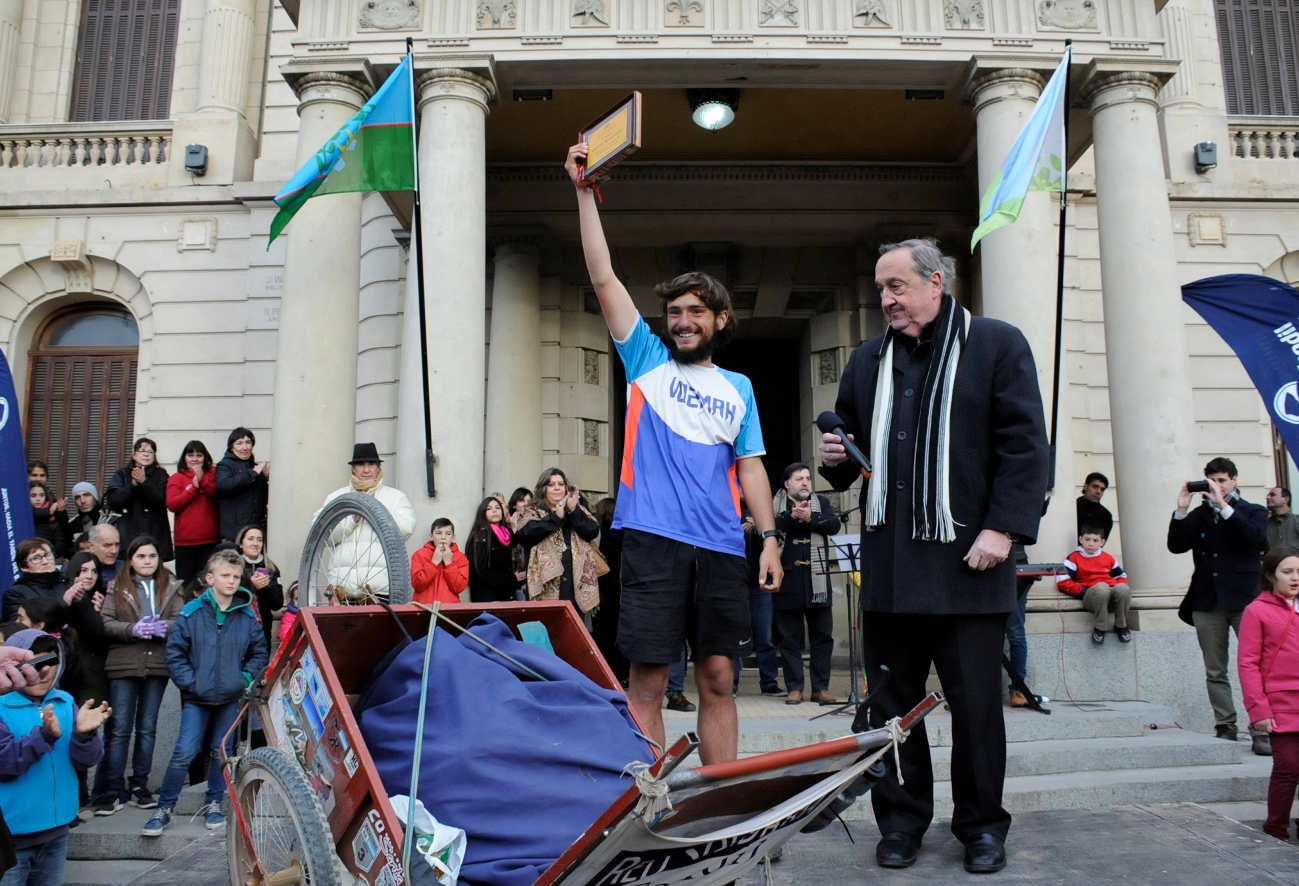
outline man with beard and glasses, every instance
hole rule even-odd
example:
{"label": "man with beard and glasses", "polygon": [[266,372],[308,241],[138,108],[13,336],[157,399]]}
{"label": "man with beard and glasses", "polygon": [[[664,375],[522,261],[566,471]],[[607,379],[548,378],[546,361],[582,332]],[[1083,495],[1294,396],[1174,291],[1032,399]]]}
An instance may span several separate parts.
{"label": "man with beard and glasses", "polygon": [[667,345],[652,332],[614,272],[592,191],[580,183],[586,144],[570,147],[565,167],[576,187],[583,247],[590,276],[629,382],[624,451],[613,529],[623,529],[621,606],[617,645],[630,664],[629,700],[654,741],[664,745],[663,704],[671,665],[687,643],[691,649],[699,698],[700,757],[706,765],[737,757],[738,723],[732,688],[732,659],[746,656],[753,645],[748,592],[746,550],[740,507],[741,489],[763,538],[758,580],[765,591],[776,592],[782,578],[770,487],[761,459],[765,451],[751,384],[744,376],[715,367],[711,356],[733,336],[735,319],[728,292],[718,281],[703,273],[688,273],[655,288],[665,307]]}

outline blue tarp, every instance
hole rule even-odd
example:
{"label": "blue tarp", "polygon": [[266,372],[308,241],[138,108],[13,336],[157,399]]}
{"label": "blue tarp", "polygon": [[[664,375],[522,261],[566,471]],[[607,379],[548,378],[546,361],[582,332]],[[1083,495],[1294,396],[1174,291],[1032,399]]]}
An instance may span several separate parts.
{"label": "blue tarp", "polygon": [[[653,750],[637,735],[623,694],[601,688],[546,649],[517,640],[507,625],[487,613],[471,622],[471,631],[550,680],[538,681],[472,639],[437,628],[433,647],[418,797],[440,822],[466,830],[468,844],[460,878],[484,886],[528,886],[634,782],[622,773],[628,762],[653,760]],[[425,639],[406,645],[373,684],[357,707],[359,727],[388,794],[406,794],[409,790]]]}

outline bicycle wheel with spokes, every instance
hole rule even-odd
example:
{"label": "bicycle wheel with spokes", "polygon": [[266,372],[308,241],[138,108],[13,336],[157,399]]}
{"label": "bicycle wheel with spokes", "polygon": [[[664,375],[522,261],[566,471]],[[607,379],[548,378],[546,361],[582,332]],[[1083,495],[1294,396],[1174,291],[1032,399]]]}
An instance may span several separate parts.
{"label": "bicycle wheel with spokes", "polygon": [[[232,813],[227,827],[228,859],[233,886],[342,886],[343,881],[328,822],[314,790],[295,760],[276,748],[263,747],[251,751],[237,763],[234,779],[235,790],[229,801],[239,806],[251,837],[251,848],[246,844]],[[262,878],[258,877],[253,866],[253,853],[262,867]]]}
{"label": "bicycle wheel with spokes", "polygon": [[325,605],[331,597],[337,602],[363,604],[378,598],[393,603],[407,603],[411,600],[410,565],[401,533],[389,511],[372,496],[349,491],[330,501],[322,510],[309,531],[299,569],[299,597],[305,606]]}

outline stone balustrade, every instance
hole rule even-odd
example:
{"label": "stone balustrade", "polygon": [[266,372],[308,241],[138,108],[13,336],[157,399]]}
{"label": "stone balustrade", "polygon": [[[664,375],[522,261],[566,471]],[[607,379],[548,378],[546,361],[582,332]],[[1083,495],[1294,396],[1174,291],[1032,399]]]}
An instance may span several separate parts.
{"label": "stone balustrade", "polygon": [[123,121],[118,122],[0,125],[0,170],[91,167],[132,167],[139,172],[150,166],[164,171],[171,155],[172,122],[168,121]]}
{"label": "stone balustrade", "polygon": [[1294,160],[1299,158],[1299,117],[1232,117],[1227,120],[1232,154],[1240,159],[1282,160]]}

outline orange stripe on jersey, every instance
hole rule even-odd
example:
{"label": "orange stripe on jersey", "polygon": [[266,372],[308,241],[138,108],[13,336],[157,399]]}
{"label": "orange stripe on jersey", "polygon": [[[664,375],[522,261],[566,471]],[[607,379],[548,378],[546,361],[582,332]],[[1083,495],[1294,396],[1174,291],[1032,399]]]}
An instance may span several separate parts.
{"label": "orange stripe on jersey", "polygon": [[630,396],[626,411],[625,432],[623,460],[621,468],[620,482],[629,488],[634,487],[635,475],[633,461],[641,413],[645,403],[645,396],[639,385],[633,382],[630,387]]}
{"label": "orange stripe on jersey", "polygon": [[737,479],[737,463],[733,463],[728,470],[728,480],[734,504],[735,510],[737,516],[742,516],[741,501],[741,492],[738,486]]}

